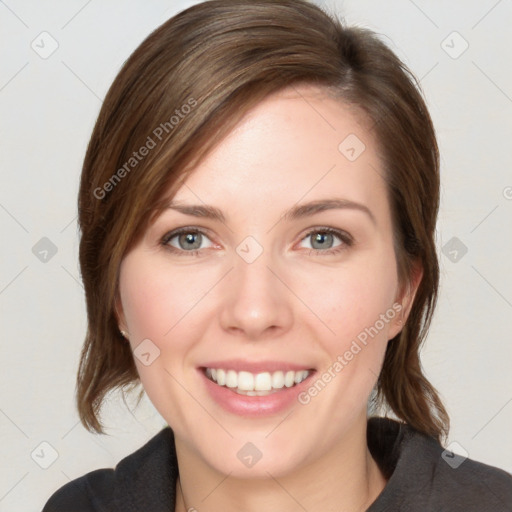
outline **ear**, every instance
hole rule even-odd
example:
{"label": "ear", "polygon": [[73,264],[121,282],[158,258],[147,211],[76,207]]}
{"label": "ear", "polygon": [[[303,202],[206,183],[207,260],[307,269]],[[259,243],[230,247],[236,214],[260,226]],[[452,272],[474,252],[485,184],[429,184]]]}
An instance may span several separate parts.
{"label": "ear", "polygon": [[[413,263],[411,273],[407,282],[401,286],[397,295],[393,308],[399,312],[394,319],[389,331],[389,339],[394,338],[403,328],[407,321],[409,315],[419,286],[423,276],[423,268],[420,262],[418,261]],[[400,306],[400,311],[398,308],[398,303]]]}
{"label": "ear", "polygon": [[123,309],[120,295],[118,290],[115,297],[114,302],[114,312],[118,326],[120,331],[128,331],[126,323]]}

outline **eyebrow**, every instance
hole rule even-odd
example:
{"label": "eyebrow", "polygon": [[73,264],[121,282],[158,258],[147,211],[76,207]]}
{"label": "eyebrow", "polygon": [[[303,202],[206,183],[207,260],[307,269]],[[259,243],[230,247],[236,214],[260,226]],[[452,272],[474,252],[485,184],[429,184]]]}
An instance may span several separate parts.
{"label": "eyebrow", "polygon": [[[363,212],[368,215],[371,221],[376,224],[375,216],[367,206],[347,199],[322,199],[295,206],[283,214],[281,218],[286,221],[291,221],[310,216],[325,211],[335,209],[351,209]],[[225,223],[226,219],[222,211],[218,208],[206,205],[188,205],[172,202],[167,205],[167,208],[175,210],[183,214],[187,215],[215,220]]]}
{"label": "eyebrow", "polygon": [[287,221],[294,220],[313,215],[320,212],[335,209],[352,209],[366,213],[375,225],[376,221],[374,215],[368,207],[362,204],[346,199],[325,199],[311,202],[296,206],[291,209],[282,216],[283,219]]}

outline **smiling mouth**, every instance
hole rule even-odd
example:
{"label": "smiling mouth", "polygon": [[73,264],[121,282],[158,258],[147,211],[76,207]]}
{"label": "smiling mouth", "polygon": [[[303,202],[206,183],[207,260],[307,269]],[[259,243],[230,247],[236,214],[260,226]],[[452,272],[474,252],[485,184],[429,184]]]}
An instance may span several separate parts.
{"label": "smiling mouth", "polygon": [[237,371],[229,369],[215,368],[202,368],[204,374],[207,378],[221,387],[225,387],[238,394],[248,396],[266,396],[300,384],[312,374],[315,370],[283,371],[253,373],[245,371]]}

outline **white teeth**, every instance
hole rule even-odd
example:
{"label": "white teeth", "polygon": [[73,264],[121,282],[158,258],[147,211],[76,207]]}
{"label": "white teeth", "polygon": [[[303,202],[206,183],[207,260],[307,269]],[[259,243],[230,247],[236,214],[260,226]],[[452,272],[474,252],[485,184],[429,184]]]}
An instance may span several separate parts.
{"label": "white teeth", "polygon": [[295,377],[295,372],[291,371],[288,371],[285,375],[285,386],[287,387],[291,387],[294,385]]}
{"label": "white teeth", "polygon": [[275,389],[280,389],[284,387],[285,380],[283,371],[277,371],[272,374],[272,387]]}
{"label": "white teeth", "polygon": [[262,396],[268,394],[269,391],[281,389],[284,387],[288,388],[300,383],[308,377],[310,372],[308,370],[296,371],[277,371],[272,373],[266,372],[255,374],[245,371],[238,372],[230,370],[207,368],[205,373],[208,378],[221,386],[225,386],[232,389],[238,393],[250,396]]}
{"label": "white teeth", "polygon": [[[226,373],[225,371],[221,369],[217,369],[216,372],[216,382],[220,385],[222,386],[225,385],[226,381]],[[213,377],[213,371],[212,373],[212,379]]]}
{"label": "white teeth", "polygon": [[300,383],[303,379],[302,376],[302,372],[296,372],[295,374],[294,383],[296,384]]}
{"label": "white teeth", "polygon": [[238,386],[238,377],[237,373],[233,370],[228,370],[226,373],[226,380],[225,385],[228,387],[233,388],[237,388]]}
{"label": "white teeth", "polygon": [[239,390],[250,391],[254,390],[255,389],[254,382],[254,377],[251,373],[243,371],[242,371],[238,373],[238,386],[237,386]]}
{"label": "white teeth", "polygon": [[255,379],[254,390],[259,391],[267,391],[271,390],[272,386],[272,381],[271,376],[269,372],[264,372],[266,373],[260,373],[256,375]]}

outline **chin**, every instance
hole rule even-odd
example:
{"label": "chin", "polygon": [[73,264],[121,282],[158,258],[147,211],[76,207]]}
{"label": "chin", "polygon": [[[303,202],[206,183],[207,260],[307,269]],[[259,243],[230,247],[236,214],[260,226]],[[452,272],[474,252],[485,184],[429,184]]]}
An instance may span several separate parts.
{"label": "chin", "polygon": [[[284,476],[296,470],[306,462],[308,447],[304,440],[297,439],[292,441],[276,434],[271,434],[268,438],[269,431],[237,436],[226,442],[213,442],[198,448],[206,464],[222,474],[227,474],[231,477],[243,479],[268,479],[270,475],[276,478]],[[311,450],[314,450],[314,446],[310,446]]]}

